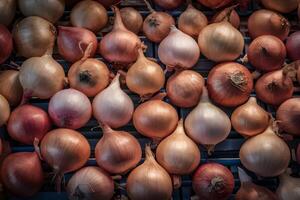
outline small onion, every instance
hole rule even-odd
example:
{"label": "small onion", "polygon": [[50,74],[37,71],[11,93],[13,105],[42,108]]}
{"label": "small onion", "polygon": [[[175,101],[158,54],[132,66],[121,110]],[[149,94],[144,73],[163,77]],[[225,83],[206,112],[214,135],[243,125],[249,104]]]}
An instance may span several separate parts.
{"label": "small onion", "polygon": [[211,20],[212,23],[217,23],[222,21],[226,19],[227,17],[228,22],[232,24],[231,25],[237,29],[239,28],[240,24],[240,18],[238,14],[234,9],[237,6],[233,6],[226,8],[219,12],[214,15]]}
{"label": "small onion", "polygon": [[154,3],[158,5],[162,8],[169,10],[172,10],[177,8],[182,4],[183,0],[154,0]]}
{"label": "small onion", "polygon": [[300,197],[300,178],[291,177],[287,171],[279,176],[279,179],[280,183],[277,189],[276,193],[279,199],[280,200],[298,200]]}
{"label": "small onion", "polygon": [[219,64],[212,69],[209,73],[207,80],[207,86],[209,94],[212,100],[218,104],[223,106],[234,107],[242,104],[247,101],[249,97],[253,87],[253,79],[251,74],[247,68],[240,64],[233,62],[223,63]]}
{"label": "small onion", "polygon": [[167,82],[166,88],[167,94],[173,104],[177,106],[185,108],[190,107],[197,105],[200,99],[202,93],[202,89],[204,85],[204,78],[198,73],[194,71],[190,70],[184,70],[182,71],[178,71],[169,78]]}
{"label": "small onion", "polygon": [[67,191],[69,199],[72,200],[84,199],[89,200],[111,200],[113,196],[114,192],[114,183],[112,179],[107,172],[100,168],[96,167],[88,166],[90,167],[85,167],[76,172],[71,178],[67,186]]}
{"label": "small onion", "polygon": [[143,19],[140,13],[135,9],[131,7],[126,7],[121,9],[120,8],[121,17],[123,22],[125,26],[128,30],[134,32],[132,33],[138,34],[142,28],[143,24]]}
{"label": "small onion", "polygon": [[19,71],[11,70],[7,70],[3,71],[0,71],[0,94],[2,95],[6,98],[10,105],[15,106],[17,105],[21,102],[23,91],[21,84],[19,80]]}
{"label": "small onion", "polygon": [[0,3],[0,24],[2,24],[6,26],[10,25],[13,20],[15,16],[16,8],[17,3],[16,0],[1,0]]}
{"label": "small onion", "polygon": [[[5,98],[5,97],[0,94],[0,108],[1,112],[0,119],[0,127],[7,123],[8,120],[10,115],[10,107],[8,102]],[[1,152],[0,154],[1,156]]]}
{"label": "small onion", "polygon": [[115,174],[122,174],[127,172],[133,168],[138,164],[141,159],[142,153],[141,147],[137,139],[129,133],[124,131],[117,131],[113,130],[108,126],[104,124],[102,129],[103,131],[103,137],[99,141],[96,146],[95,151],[95,157],[98,165],[103,169],[110,173]]}
{"label": "small onion", "polygon": [[196,0],[200,3],[209,8],[214,9],[220,8],[225,6],[231,3],[233,1],[231,0]]}
{"label": "small onion", "polygon": [[128,195],[131,200],[154,200],[152,199],[166,200],[171,199],[172,193],[172,181],[169,175],[166,170],[157,163],[149,146],[147,145],[145,150],[146,158],[144,163],[132,170],[127,179],[126,187]]}
{"label": "small onion", "polygon": [[8,29],[4,26],[0,24],[0,64],[4,62],[4,61],[8,59],[12,52],[13,48],[13,43],[12,36]]}
{"label": "small onion", "polygon": [[300,50],[299,52],[300,46],[300,31],[298,31],[290,35],[287,39],[286,43],[286,47],[288,55],[289,58],[293,61],[300,60]]}
{"label": "small onion", "polygon": [[297,9],[298,5],[298,0],[261,0],[261,2],[265,8],[276,11],[284,13],[289,13]]}

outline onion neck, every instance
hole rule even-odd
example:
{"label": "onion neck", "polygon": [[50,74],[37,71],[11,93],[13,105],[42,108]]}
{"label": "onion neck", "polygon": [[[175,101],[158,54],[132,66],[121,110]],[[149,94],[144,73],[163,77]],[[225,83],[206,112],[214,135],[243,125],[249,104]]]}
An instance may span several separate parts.
{"label": "onion neck", "polygon": [[183,119],[181,118],[178,122],[177,128],[175,130],[173,134],[181,134],[185,135],[184,127],[183,123]]}
{"label": "onion neck", "polygon": [[144,54],[143,48],[141,47],[139,48],[138,49],[138,59],[136,60],[142,60],[146,58]]}
{"label": "onion neck", "polygon": [[167,93],[165,92],[161,92],[157,94],[150,99],[151,100],[163,100],[167,95]]}
{"label": "onion neck", "polygon": [[103,136],[105,136],[112,133],[113,132],[113,128],[112,130],[111,127],[106,124],[102,124],[99,126],[101,126],[103,134]]}
{"label": "onion neck", "polygon": [[212,178],[210,182],[208,187],[208,191],[211,193],[212,192],[217,192],[223,190],[225,186],[224,179],[221,177],[215,176],[217,177]]}
{"label": "onion neck", "polygon": [[239,4],[235,4],[237,5],[234,5],[224,9],[225,11],[225,15],[223,19],[221,20],[224,21],[229,22],[231,25],[231,15],[233,11]]}
{"label": "onion neck", "polygon": [[199,104],[200,103],[208,103],[209,102],[210,104],[210,101],[207,88],[204,86],[203,87],[201,96]]}
{"label": "onion neck", "polygon": [[113,80],[112,81],[109,87],[118,88],[120,88],[120,83],[119,79],[120,77],[120,73],[117,73]]}
{"label": "onion neck", "polygon": [[257,105],[257,99],[254,97],[250,97],[248,101],[247,100],[247,105],[248,103],[251,104]]}
{"label": "onion neck", "polygon": [[154,155],[149,144],[146,144],[145,151],[146,161],[149,160],[149,161],[153,161],[154,160],[155,161]]}
{"label": "onion neck", "polygon": [[119,29],[127,30],[124,25],[122,21],[121,14],[119,8],[113,5],[113,6],[110,7],[113,9],[113,10],[115,14],[114,26],[113,27],[114,30]]}
{"label": "onion neck", "polygon": [[240,71],[236,70],[238,71],[233,72],[229,74],[228,73],[228,77],[229,79],[231,84],[238,89],[245,92],[246,88],[248,82],[246,77],[244,73]]}
{"label": "onion neck", "polygon": [[148,10],[152,13],[156,12],[155,11],[147,0],[144,0],[144,2],[146,5]]}

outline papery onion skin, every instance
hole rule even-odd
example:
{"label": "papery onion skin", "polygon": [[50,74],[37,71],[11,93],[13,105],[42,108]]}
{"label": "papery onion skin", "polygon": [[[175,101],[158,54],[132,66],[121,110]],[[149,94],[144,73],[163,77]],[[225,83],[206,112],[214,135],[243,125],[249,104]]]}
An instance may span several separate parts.
{"label": "papery onion skin", "polygon": [[193,190],[194,190],[196,194],[200,199],[219,200],[227,200],[233,191],[234,185],[234,178],[230,170],[225,167],[224,166],[217,163],[208,163],[200,166],[196,171],[193,176],[192,183]]}
{"label": "papery onion skin", "polygon": [[141,147],[139,143],[136,138],[129,133],[124,131],[118,131],[112,130],[108,125],[103,125],[103,136],[97,144],[95,150],[95,157],[98,165],[103,169],[110,173],[115,174],[122,174],[127,172],[138,164],[141,159],[142,153]]}
{"label": "papery onion skin", "polygon": [[231,25],[237,29],[239,28],[240,24],[240,18],[237,12],[231,7],[229,7],[217,13],[212,17],[211,22],[213,23],[217,23],[222,21],[226,19],[227,15],[229,15],[229,17],[228,22],[232,24]]}
{"label": "papery onion skin", "polygon": [[248,19],[248,30],[251,38],[253,39],[259,36],[264,35],[272,35],[277,37],[282,40],[286,39],[289,33],[290,29],[290,24],[288,20],[283,16],[278,13],[268,10],[262,9],[252,13],[252,14]]}
{"label": "papery onion skin", "polygon": [[287,53],[289,58],[293,61],[300,60],[300,50],[299,52],[300,46],[300,31],[298,31],[292,34],[287,38],[286,45]]}
{"label": "papery onion skin", "polygon": [[90,166],[81,169],[78,171],[73,175],[68,183],[67,188],[68,197],[72,200],[78,200],[79,197],[90,200],[108,200],[112,199],[114,192],[114,183],[112,179],[109,174],[102,169],[97,167]]}
{"label": "papery onion skin", "polygon": [[12,36],[8,29],[4,26],[1,23],[0,25],[0,64],[2,63],[9,58],[13,49],[13,43]]}
{"label": "papery onion skin", "polygon": [[202,93],[202,89],[204,85],[204,78],[198,73],[194,71],[190,70],[182,70],[184,71],[175,72],[175,74],[170,77],[167,82],[166,88],[167,94],[173,104],[180,107],[186,108],[196,106],[199,101]]}
{"label": "papery onion skin", "polygon": [[18,105],[21,101],[23,93],[23,90],[21,84],[19,80],[19,71],[13,70],[6,70],[4,71],[0,71],[0,94],[4,96],[6,98],[10,105],[14,106]]}
{"label": "papery onion skin", "polygon": [[11,193],[19,197],[30,197],[37,193],[41,189],[43,185],[44,180],[44,176],[42,168],[41,163],[38,156],[35,152],[19,152],[8,155],[5,159],[2,164],[1,171],[1,181],[6,189]]}
{"label": "papery onion skin", "polygon": [[131,7],[127,7],[120,9],[122,20],[126,28],[136,34],[138,34],[142,28],[143,24],[143,19],[140,13],[135,9]]}
{"label": "papery onion skin", "polygon": [[23,19],[18,23],[14,26],[13,33],[13,37],[15,44],[16,49],[19,55],[26,57],[26,58],[43,56],[47,52],[52,51],[54,45],[56,32],[56,28],[52,24],[46,20],[40,17],[35,16],[31,16]]}
{"label": "papery onion skin", "polygon": [[219,64],[212,69],[209,73],[207,81],[207,87],[209,94],[210,98],[215,102],[223,106],[234,107],[242,104],[247,101],[253,88],[253,81],[252,76],[248,69],[242,65],[234,62],[228,62]]}
{"label": "papery onion skin", "polygon": [[78,91],[74,89],[66,89],[56,93],[51,99],[49,103],[48,112],[53,122],[59,127],[74,129],[80,128],[86,124],[92,115],[92,108],[91,104],[89,100],[83,93]]}
{"label": "papery onion skin", "polygon": [[279,176],[280,183],[277,189],[276,193],[278,197],[279,200],[298,200],[300,196],[300,189],[299,191],[300,185],[300,179],[295,177],[290,176],[289,173],[285,172]]}
{"label": "papery onion skin", "polygon": [[23,105],[18,107],[11,113],[10,120],[9,118],[7,129],[9,134],[11,138],[19,142],[24,144],[31,145],[33,144],[35,139],[41,140],[48,131],[50,130],[51,126],[51,122],[49,117],[47,113],[43,110],[41,108],[30,105]]}
{"label": "papery onion skin", "polygon": [[13,20],[15,16],[16,8],[16,4],[17,4],[16,0],[4,0],[0,1],[0,24],[2,24],[6,26],[10,25]]}
{"label": "papery onion skin", "polygon": [[[1,112],[0,119],[0,127],[7,123],[8,120],[10,115],[10,107],[8,102],[5,98],[5,97],[0,94],[0,108]],[[0,154],[1,156],[1,152]]]}
{"label": "papery onion skin", "polygon": [[175,9],[181,5],[183,1],[184,0],[154,0],[154,3],[158,5],[162,8],[169,10],[171,10]]}
{"label": "papery onion skin", "polygon": [[248,49],[247,56],[250,63],[257,69],[261,71],[267,71],[267,72],[276,70],[281,68],[284,63],[286,56],[286,49],[284,44],[281,40],[274,36],[270,35],[263,35],[254,39],[251,43]]}
{"label": "papery onion skin", "polygon": [[280,0],[261,0],[261,2],[265,8],[276,11],[283,13],[288,13],[292,12],[292,11],[297,9],[298,5],[298,1],[296,0],[284,0],[286,1]]}

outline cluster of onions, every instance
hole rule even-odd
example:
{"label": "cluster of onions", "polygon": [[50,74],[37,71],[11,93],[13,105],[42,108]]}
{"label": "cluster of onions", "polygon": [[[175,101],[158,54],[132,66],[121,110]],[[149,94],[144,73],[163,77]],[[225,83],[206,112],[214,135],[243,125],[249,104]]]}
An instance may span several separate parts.
{"label": "cluster of onions", "polygon": [[231,124],[230,120],[226,114],[226,113],[211,103],[208,96],[207,90],[204,86],[201,98],[197,106],[190,112],[185,121],[185,128],[187,135],[191,138],[197,143],[201,144],[207,147],[209,155],[213,150],[215,145],[221,142],[226,139],[230,132],[231,128]]}
{"label": "cluster of onions", "polygon": [[251,74],[247,68],[242,65],[238,63],[232,62],[227,62],[219,64],[212,69],[209,73],[207,80],[207,86],[209,94],[212,100],[218,104],[223,106],[234,107],[242,104],[247,101],[253,88],[253,79]]}
{"label": "cluster of onions", "polygon": [[145,19],[143,25],[143,31],[146,37],[153,42],[159,43],[160,42],[168,35],[170,31],[170,27],[175,24],[173,17],[169,14],[165,12],[158,12],[154,10],[151,6],[148,1],[144,0],[146,4],[148,9],[151,13]]}
{"label": "cluster of onions", "polygon": [[121,17],[123,22],[125,26],[128,30],[134,32],[132,33],[138,34],[142,28],[143,24],[143,19],[140,13],[135,9],[131,7],[125,7],[121,9],[120,8]]}
{"label": "cluster of onions", "polygon": [[173,25],[172,24],[171,29],[171,30],[167,37],[165,37],[159,45],[158,50],[158,56],[162,63],[164,63],[167,67],[168,68],[180,68],[187,69],[191,68],[197,63],[200,56],[200,51],[199,47],[194,39],[190,36],[184,33],[178,29]]}
{"label": "cluster of onions", "polygon": [[239,168],[238,167],[238,171],[240,182],[241,182],[241,186],[237,192],[235,198],[237,200],[255,200],[259,199],[264,200],[276,200],[278,199],[274,193],[268,189],[264,187],[257,185],[253,183],[251,177],[249,177],[243,169]]}
{"label": "cluster of onions", "polygon": [[136,138],[129,133],[124,131],[116,131],[112,129],[107,125],[103,124],[102,127],[103,133],[103,137],[99,141],[96,146],[95,151],[95,155],[97,163],[100,167],[110,173],[115,174],[122,174],[127,172],[133,168],[138,164],[141,159],[142,153],[141,147],[139,143]]}
{"label": "cluster of onions", "polygon": [[109,86],[98,94],[94,99],[92,103],[94,117],[101,123],[107,124],[109,126],[113,128],[118,128],[127,124],[131,120],[134,109],[133,103],[131,99],[120,87],[120,83],[119,79],[121,75],[118,73],[113,80]]}
{"label": "cluster of onions", "polygon": [[33,144],[35,140],[41,140],[44,136],[50,129],[51,127],[51,123],[50,119],[48,115],[45,111],[38,107],[30,105],[23,105],[18,107],[12,112],[8,122],[7,129],[10,136],[13,139],[24,144],[31,145]]}
{"label": "cluster of onions", "polygon": [[222,165],[217,163],[208,163],[200,166],[193,175],[192,184],[193,189],[198,197],[200,197],[200,199],[219,200],[227,200],[232,193],[234,188],[234,179],[233,175],[229,169]]}
{"label": "cluster of onions", "polygon": [[0,108],[1,112],[0,119],[0,127],[7,123],[8,120],[10,115],[10,107],[8,102],[5,98],[5,97],[0,94]]}
{"label": "cluster of onions", "polygon": [[23,15],[28,16],[38,16],[43,18],[53,23],[54,23],[63,15],[65,6],[65,1],[59,0],[53,0],[49,1],[41,0],[28,0],[24,1],[22,0],[18,0],[18,4],[21,11]]}
{"label": "cluster of onions", "polygon": [[240,159],[242,164],[249,170],[255,173],[260,176],[267,177],[272,177],[277,176],[281,174],[285,171],[289,164],[291,155],[288,145],[280,138],[276,134],[273,130],[273,124],[270,124],[268,128],[262,133],[258,135],[254,136],[250,138],[241,146],[239,156],[240,154]]}
{"label": "cluster of onions", "polygon": [[232,6],[227,8],[226,8],[219,12],[214,15],[211,20],[212,23],[216,23],[224,21],[227,17],[228,22],[232,24],[231,25],[237,29],[239,28],[240,24],[240,18],[238,14],[234,9],[237,6]]}
{"label": "cluster of onions", "polygon": [[297,9],[298,7],[298,0],[288,0],[284,1],[280,0],[261,0],[261,2],[265,8],[276,11],[283,13],[288,13],[292,11]]}
{"label": "cluster of onions", "polygon": [[86,124],[92,115],[92,107],[88,97],[81,92],[71,88],[69,89],[65,89],[58,92],[52,97],[49,103],[48,112],[54,124],[60,127],[68,128],[72,129],[76,129],[80,128]]}
{"label": "cluster of onions", "polygon": [[13,31],[13,37],[18,54],[27,58],[41,56],[52,50],[54,45],[56,32],[56,28],[52,24],[46,20],[40,17],[36,16],[33,16],[25,18],[15,25]]}
{"label": "cluster of onions", "polygon": [[137,35],[127,29],[124,25],[121,17],[120,10],[115,6],[111,7],[115,13],[115,17],[114,24],[112,31],[105,35],[99,44],[99,52],[104,58],[110,62],[121,64],[128,64],[133,62],[137,60],[138,54],[138,49],[141,45],[141,42]]}
{"label": "cluster of onions", "polygon": [[276,193],[279,199],[280,200],[298,200],[300,197],[300,189],[299,191],[300,185],[300,178],[291,177],[288,169],[287,172],[284,173],[279,176],[280,183],[277,189]]}
{"label": "cluster of onions", "polygon": [[119,4],[121,1],[122,0],[96,0],[106,7],[109,8],[110,6]]}
{"label": "cluster of onions", "polygon": [[145,57],[142,49],[140,47],[139,51],[139,55],[137,60],[129,69],[126,75],[126,84],[129,89],[130,90],[140,95],[141,99],[142,98],[150,96],[158,91],[164,86],[165,80],[165,76],[163,71],[160,65],[153,61]]}
{"label": "cluster of onions", "polygon": [[1,182],[4,186],[10,193],[19,197],[30,197],[37,193],[41,189],[43,185],[44,179],[44,175],[42,167],[41,162],[38,155],[34,152],[17,152],[19,153],[14,153],[7,156],[3,162],[1,168]]}
{"label": "cluster of onions", "polygon": [[200,3],[209,8],[213,9],[217,9],[225,6],[231,3],[233,1],[231,0],[196,0]]}
{"label": "cluster of onions", "polygon": [[0,2],[0,24],[2,24],[6,26],[10,25],[13,20],[15,16],[16,8],[17,3],[16,0],[3,0],[1,1]]}
{"label": "cluster of onions", "polygon": [[57,43],[59,54],[66,60],[73,63],[81,59],[83,56],[89,45],[91,45],[91,49],[89,52],[89,57],[93,57],[95,55],[97,47],[97,39],[94,33],[84,28],[76,27],[71,27],[59,26],[58,29],[59,30],[57,39]]}
{"label": "cluster of onions", "polygon": [[172,10],[180,6],[183,2],[183,0],[154,0],[154,3],[158,5],[162,8],[169,10]]}
{"label": "cluster of onions", "polygon": [[286,39],[289,33],[290,29],[290,24],[288,20],[283,16],[273,11],[262,9],[252,13],[251,15],[248,19],[248,30],[251,38],[253,39],[259,36],[264,35],[272,35],[277,37],[282,40]]}
{"label": "cluster of onions", "polygon": [[23,90],[21,84],[19,80],[19,71],[13,70],[3,70],[5,71],[0,71],[0,94],[4,96],[9,103],[10,105],[14,106],[18,105],[21,101],[23,93]]}
{"label": "cluster of onions", "polygon": [[231,122],[234,129],[239,133],[246,137],[251,137],[260,133],[261,133],[268,127],[269,123],[269,115],[262,107],[258,105],[255,97],[250,97],[248,101],[244,104],[235,109],[231,116]]}
{"label": "cluster of onions", "polygon": [[159,199],[171,199],[172,193],[172,182],[171,178],[165,169],[159,165],[156,161],[150,148],[147,144],[145,150],[146,158],[144,163],[134,169],[129,175],[127,179],[127,183],[126,187],[129,198],[133,200],[138,200],[142,199],[146,200]]}
{"label": "cluster of onions", "polygon": [[134,126],[140,134],[144,135],[144,136],[152,138],[154,140],[158,141],[167,136],[171,134],[175,129],[177,125],[178,121],[178,116],[177,112],[174,107],[167,103],[161,100],[166,94],[160,93],[148,101],[139,105],[134,112],[133,117],[133,122]]}
{"label": "cluster of onions", "polygon": [[8,29],[4,26],[1,23],[0,25],[0,45],[2,48],[0,50],[0,64],[4,62],[4,61],[8,59],[8,58],[11,54],[13,47],[13,43],[12,36]]}
{"label": "cluster of onions", "polygon": [[288,56],[292,61],[300,60],[300,55],[299,51],[300,45],[300,31],[298,31],[290,35],[287,39],[286,44],[286,48]]}
{"label": "cluster of onions", "polygon": [[202,93],[202,89],[204,85],[204,78],[198,73],[194,71],[190,70],[184,70],[182,71],[177,71],[168,79],[166,87],[167,94],[173,104],[184,108],[196,106],[199,101]]}
{"label": "cluster of onions", "polygon": [[40,154],[41,158],[47,162],[53,169],[55,174],[54,179],[56,179],[57,189],[59,193],[61,186],[61,182],[63,174],[76,170],[82,167],[86,163],[89,158],[90,154],[90,146],[88,142],[84,136],[80,133],[76,131],[69,129],[56,129],[47,133],[41,142],[40,147],[40,152],[39,151],[39,147],[35,146],[36,149]]}
{"label": "cluster of onions", "polygon": [[74,6],[71,12],[70,17],[71,24],[76,27],[80,27],[88,29],[94,32],[98,32],[100,30],[107,24],[108,18],[106,9],[99,3],[95,1],[89,0],[80,1],[80,2]]}
{"label": "cluster of onions", "polygon": [[102,200],[108,200],[112,199],[114,192],[114,183],[112,179],[107,172],[106,172],[102,169],[97,167],[93,167],[89,166],[90,167],[85,167],[81,169],[74,174],[69,181],[66,189],[70,200],[86,199],[93,200],[101,199]]}
{"label": "cluster of onions", "polygon": [[178,19],[178,28],[183,32],[193,37],[193,38],[197,38],[200,32],[208,23],[207,17],[200,11],[195,8],[190,2],[188,5],[188,6],[184,12],[182,12]]}
{"label": "cluster of onions", "polygon": [[276,118],[278,122],[279,128],[284,131],[290,134],[297,136],[299,136],[300,134],[299,118],[300,110],[300,98],[291,98],[282,103],[279,107],[276,113]]}

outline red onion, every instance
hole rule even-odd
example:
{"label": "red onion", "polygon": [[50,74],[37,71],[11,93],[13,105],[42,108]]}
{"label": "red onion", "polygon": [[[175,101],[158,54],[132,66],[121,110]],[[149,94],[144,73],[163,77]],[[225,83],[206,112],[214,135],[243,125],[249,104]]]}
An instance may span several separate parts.
{"label": "red onion", "polygon": [[22,87],[19,80],[19,71],[11,70],[7,70],[3,71],[0,71],[0,94],[4,96],[6,98],[10,105],[15,106],[19,104],[21,102],[23,91]]}
{"label": "red onion", "polygon": [[12,36],[8,29],[4,26],[0,24],[0,64],[4,62],[4,61],[8,59],[12,52],[13,47],[13,43]]}
{"label": "red onion", "polygon": [[16,0],[1,0],[0,3],[0,24],[2,24],[6,26],[10,25],[13,20],[15,16],[16,8],[16,4],[17,4]]}
{"label": "red onion", "polygon": [[[8,102],[5,98],[5,97],[0,94],[0,108],[1,112],[0,119],[0,127],[7,123],[8,120],[10,115],[10,107]],[[1,152],[0,154],[1,156]],[[2,148],[1,149],[2,151]]]}
{"label": "red onion", "polygon": [[158,5],[162,8],[169,10],[171,10],[175,9],[180,6],[183,2],[183,0],[154,0],[154,3]]}
{"label": "red onion", "polygon": [[298,0],[261,0],[262,5],[268,9],[284,13],[288,13],[292,12],[292,11],[297,9],[298,5]]}
{"label": "red onion", "polygon": [[288,55],[289,58],[293,61],[300,60],[300,50],[299,52],[300,44],[300,31],[298,31],[290,35],[287,39],[286,43],[286,47]]}
{"label": "red onion", "polygon": [[216,163],[208,163],[200,166],[196,171],[193,176],[192,182],[193,190],[194,190],[196,194],[200,199],[219,200],[224,200],[228,199],[231,194],[232,194],[234,186],[234,178],[230,170],[223,166],[223,165]]}
{"label": "red onion", "polygon": [[240,24],[240,18],[238,14],[234,9],[237,6],[233,6],[226,8],[219,12],[214,15],[211,20],[212,23],[217,23],[222,21],[226,19],[227,17],[228,22],[232,24],[231,25],[237,29],[239,28]]}
{"label": "red onion", "polygon": [[200,3],[207,7],[212,9],[216,9],[222,7],[223,7],[231,3],[233,1],[231,0],[196,0]]}
{"label": "red onion", "polygon": [[142,28],[143,24],[143,18],[141,14],[135,9],[131,7],[126,7],[121,9],[120,8],[121,17],[123,22],[125,26],[128,30],[134,32],[132,33],[138,34]]}

